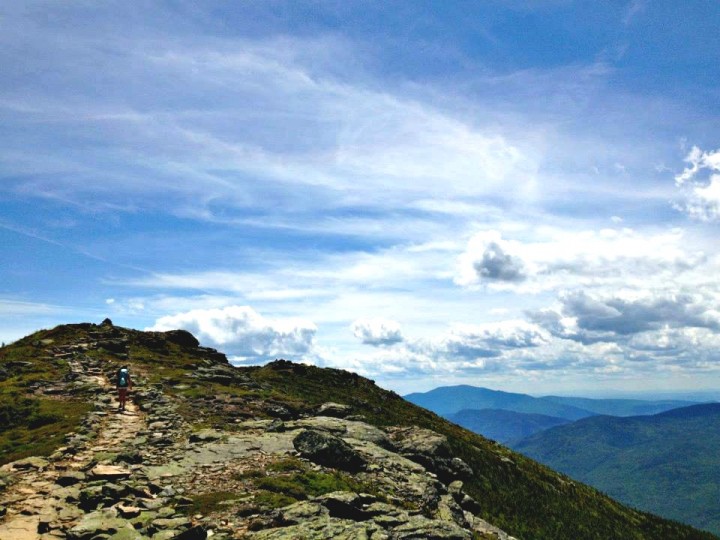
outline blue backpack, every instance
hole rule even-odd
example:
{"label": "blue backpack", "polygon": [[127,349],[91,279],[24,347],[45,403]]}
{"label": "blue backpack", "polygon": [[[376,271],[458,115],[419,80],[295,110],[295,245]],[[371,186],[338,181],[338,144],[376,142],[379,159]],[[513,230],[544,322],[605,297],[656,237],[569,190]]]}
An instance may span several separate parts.
{"label": "blue backpack", "polygon": [[117,382],[117,386],[121,388],[128,387],[129,381],[129,374],[128,370],[123,368],[118,371]]}

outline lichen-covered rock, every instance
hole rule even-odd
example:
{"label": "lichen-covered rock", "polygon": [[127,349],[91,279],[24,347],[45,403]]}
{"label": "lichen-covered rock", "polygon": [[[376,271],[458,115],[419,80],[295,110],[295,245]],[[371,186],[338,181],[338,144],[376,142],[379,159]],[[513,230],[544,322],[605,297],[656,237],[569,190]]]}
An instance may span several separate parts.
{"label": "lichen-covered rock", "polygon": [[327,416],[331,417],[344,418],[351,414],[352,408],[346,405],[332,402],[326,402],[319,407],[317,411],[317,416]]}
{"label": "lichen-covered rock", "polygon": [[[128,530],[128,534],[136,532],[134,528],[130,522],[117,517],[117,512],[113,508],[89,513],[83,516],[79,523],[70,529],[67,534],[68,540],[87,540],[104,535],[108,538],[122,531]],[[137,534],[134,538],[141,538],[141,535]]]}
{"label": "lichen-covered rock", "polygon": [[300,454],[314,462],[324,466],[336,468],[352,472],[363,470],[366,466],[365,460],[347,443],[341,439],[327,433],[313,430],[304,430],[293,439],[293,445]]}
{"label": "lichen-covered rock", "polygon": [[399,540],[471,540],[472,534],[470,531],[450,522],[438,520],[429,519],[422,516],[412,516],[408,522],[398,526],[392,530],[392,538]]}
{"label": "lichen-covered rock", "polygon": [[397,428],[391,432],[390,439],[402,455],[425,466],[429,470],[437,474],[440,479],[448,483],[454,480],[470,478],[475,472],[460,458],[452,456],[446,437],[430,430],[413,426],[405,428]]}

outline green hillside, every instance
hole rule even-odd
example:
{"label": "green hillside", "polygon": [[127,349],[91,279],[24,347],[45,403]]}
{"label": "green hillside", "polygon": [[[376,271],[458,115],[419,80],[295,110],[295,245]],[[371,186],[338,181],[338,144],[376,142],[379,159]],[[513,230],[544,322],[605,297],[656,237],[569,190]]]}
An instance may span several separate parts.
{"label": "green hillside", "polygon": [[[88,365],[97,365],[108,376],[122,363],[127,363],[139,382],[138,395],[172,406],[193,429],[214,428],[226,432],[260,419],[301,419],[313,414],[327,401],[349,406],[355,418],[386,430],[389,426],[419,426],[447,437],[448,459],[459,458],[473,470],[464,482],[463,491],[479,503],[479,516],[520,539],[710,539],[712,535],[629,508],[534,461],[445,420],[358,375],[341,370],[320,368],[279,360],[262,367],[231,368],[219,352],[197,346],[197,341],[187,332],[142,332],[108,325],[67,325],[36,333],[0,350],[0,390],[5,418],[14,419],[12,423],[4,423],[0,435],[3,463],[26,455],[51,453],[67,432],[79,429],[90,396],[100,391],[83,379],[73,380],[72,362],[79,357]],[[294,487],[295,498],[280,497],[271,490],[280,488],[269,480],[262,480],[273,505],[282,506],[307,495],[309,488]],[[253,482],[254,471],[244,470],[236,482]],[[336,484],[350,486],[350,479],[344,478]],[[162,447],[164,434],[154,434]],[[193,501],[198,504],[209,504],[207,498]],[[52,400],[55,406],[48,409],[47,400]],[[217,493],[217,501],[229,495]],[[183,445],[174,448],[184,453]]]}
{"label": "green hillside", "polygon": [[540,431],[553,427],[569,423],[566,419],[544,415],[536,414],[521,413],[499,409],[465,409],[456,413],[447,415],[447,419],[463,427],[490,439],[503,443],[520,440]]}
{"label": "green hillside", "polygon": [[572,477],[589,484],[632,506],[691,524],[720,534],[720,452],[720,404],[704,404],[673,410],[653,416],[618,418],[605,416],[593,417],[538,433],[514,445],[515,449]]}

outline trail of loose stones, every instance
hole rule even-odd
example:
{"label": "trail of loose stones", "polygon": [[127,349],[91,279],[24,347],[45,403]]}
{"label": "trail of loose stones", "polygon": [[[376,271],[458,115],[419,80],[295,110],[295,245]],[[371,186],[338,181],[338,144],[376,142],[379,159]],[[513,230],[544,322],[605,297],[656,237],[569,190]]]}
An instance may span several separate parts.
{"label": "trail of loose stones", "polygon": [[[75,354],[72,359],[68,360],[75,386],[86,385],[97,389],[96,407],[83,424],[88,434],[71,437],[68,446],[61,448],[47,459],[35,457],[15,462],[4,467],[4,471],[14,475],[17,481],[6,492],[0,504],[6,508],[7,515],[0,527],[0,540],[24,540],[66,538],[65,531],[71,528],[86,513],[73,502],[80,503],[78,488],[72,487],[88,479],[107,480],[132,477],[133,467],[102,464],[103,457],[116,454],[133,447],[139,432],[146,429],[145,415],[132,400],[128,400],[125,411],[121,412],[117,410],[118,405],[112,388],[95,359]],[[57,356],[69,354],[66,350],[58,349]]]}

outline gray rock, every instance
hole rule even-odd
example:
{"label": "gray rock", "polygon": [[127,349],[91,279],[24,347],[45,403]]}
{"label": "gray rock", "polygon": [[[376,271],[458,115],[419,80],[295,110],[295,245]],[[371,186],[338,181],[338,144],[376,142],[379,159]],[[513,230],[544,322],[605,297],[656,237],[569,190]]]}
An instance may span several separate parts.
{"label": "gray rock", "polygon": [[328,515],[328,510],[319,503],[307,501],[300,501],[283,508],[281,512],[281,517],[284,524],[297,524],[305,522],[322,515]]}
{"label": "gray rock", "polygon": [[411,516],[408,522],[398,526],[392,530],[392,535],[393,539],[402,540],[469,540],[473,537],[471,532],[451,522],[429,519],[422,516]]}
{"label": "gray rock", "polygon": [[191,523],[189,519],[184,517],[180,517],[176,518],[160,518],[156,519],[152,522],[152,526],[160,530],[167,529],[181,529],[189,527]]}
{"label": "gray rock", "polygon": [[70,486],[86,480],[86,476],[83,472],[77,471],[67,471],[63,473],[56,479],[56,483],[63,487]]}
{"label": "gray rock", "polygon": [[344,418],[350,414],[352,409],[349,406],[332,402],[326,402],[319,407],[317,411],[317,416],[327,416],[331,417]]}
{"label": "gray rock", "polygon": [[10,466],[14,469],[18,470],[22,470],[35,469],[42,470],[48,467],[49,463],[46,459],[39,457],[29,457],[11,463]]}
{"label": "gray rock", "polygon": [[211,429],[203,429],[203,430],[190,434],[189,440],[191,443],[215,441],[220,439],[224,436],[223,432]]}
{"label": "gray rock", "polygon": [[366,462],[351,446],[341,439],[330,434],[312,430],[304,430],[293,439],[293,445],[300,454],[318,464],[353,472],[357,472],[366,468]]}
{"label": "gray rock", "polygon": [[[127,530],[127,534],[136,532],[132,525],[127,521],[117,517],[117,512],[113,509],[107,509],[105,510],[92,512],[85,515],[78,524],[73,527],[68,531],[67,536],[68,540],[89,540],[104,534],[108,538],[117,533]],[[134,537],[130,536],[133,539],[142,537],[139,535]]]}

